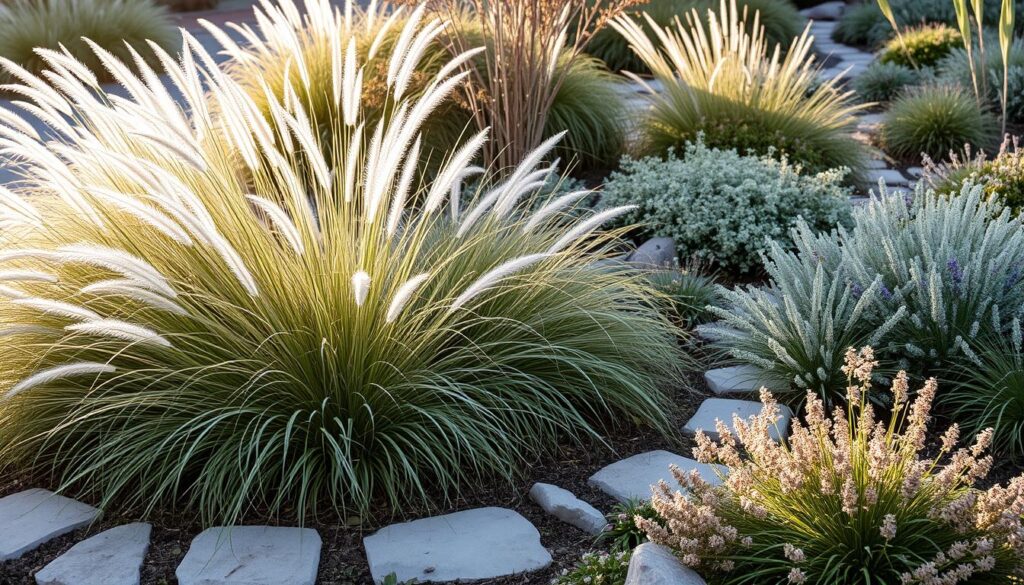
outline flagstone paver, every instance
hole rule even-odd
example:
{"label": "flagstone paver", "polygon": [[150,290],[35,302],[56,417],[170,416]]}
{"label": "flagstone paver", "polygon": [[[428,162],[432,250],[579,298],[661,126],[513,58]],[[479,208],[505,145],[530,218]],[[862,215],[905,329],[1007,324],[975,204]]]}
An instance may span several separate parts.
{"label": "flagstone paver", "polygon": [[[683,427],[683,433],[688,436],[695,436],[700,429],[710,438],[716,441],[720,438],[716,428],[716,420],[720,420],[725,423],[730,430],[734,430],[733,425],[733,415],[739,416],[742,420],[761,413],[762,406],[760,402],[755,401],[715,398],[709,398],[704,401],[693,416]],[[781,418],[775,427],[769,430],[770,436],[777,441],[784,437],[789,427],[789,422],[792,417],[792,412],[786,405],[779,405]]]}
{"label": "flagstone paver", "polygon": [[322,542],[318,533],[314,529],[291,527],[249,526],[209,528],[194,538],[187,553],[175,572],[179,585],[314,585],[317,576]]}
{"label": "flagstone paver", "polygon": [[588,479],[588,483],[600,489],[622,503],[635,498],[645,500],[651,498],[651,486],[656,484],[661,480],[666,480],[671,486],[675,483],[669,470],[670,466],[674,465],[685,471],[696,469],[704,480],[712,484],[720,484],[717,471],[724,474],[725,467],[707,465],[685,457],[663,450],[658,450],[635,455],[604,467]]}
{"label": "flagstone paver", "polygon": [[747,365],[740,365],[714,369],[706,372],[704,378],[708,389],[716,395],[741,394],[755,393],[764,385],[761,379],[763,370]]}
{"label": "flagstone paver", "polygon": [[552,561],[550,553],[541,545],[539,532],[528,520],[513,510],[495,507],[488,507],[462,511],[388,526],[365,538],[364,545],[371,573],[375,583],[381,583],[387,575],[394,573],[399,583],[414,579],[419,582],[466,581],[488,579],[545,569]]}
{"label": "flagstone paver", "polygon": [[150,543],[151,526],[146,523],[134,523],[111,528],[76,544],[36,573],[35,577],[37,585],[140,585],[140,570]]}
{"label": "flagstone paver", "polygon": [[29,489],[0,499],[0,561],[20,558],[24,554],[52,539],[87,525],[98,516],[99,510],[80,502],[43,489]]}

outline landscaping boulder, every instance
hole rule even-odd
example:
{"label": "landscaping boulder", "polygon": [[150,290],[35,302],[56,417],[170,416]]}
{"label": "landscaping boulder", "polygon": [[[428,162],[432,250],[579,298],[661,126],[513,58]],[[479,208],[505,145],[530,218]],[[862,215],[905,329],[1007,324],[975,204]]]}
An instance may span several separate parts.
{"label": "landscaping boulder", "polygon": [[706,585],[706,581],[690,568],[684,566],[674,554],[666,547],[648,542],[640,545],[634,551],[628,569],[625,585]]}

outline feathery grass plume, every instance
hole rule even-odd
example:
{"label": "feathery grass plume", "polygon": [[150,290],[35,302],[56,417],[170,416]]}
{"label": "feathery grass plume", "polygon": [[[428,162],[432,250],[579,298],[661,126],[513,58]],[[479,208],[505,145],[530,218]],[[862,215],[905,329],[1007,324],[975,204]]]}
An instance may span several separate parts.
{"label": "feathery grass plume", "polygon": [[[89,71],[103,79],[110,79],[108,74],[84,38],[111,52],[128,63],[133,57],[128,46],[134,49],[152,63],[154,55],[146,41],[152,41],[165,48],[173,47],[175,39],[174,27],[166,9],[151,0],[14,0],[0,5],[0,57],[8,59],[31,73],[40,74],[47,68],[44,57],[37,52],[38,47],[56,51],[64,48]],[[0,74],[0,83],[11,83],[17,76],[9,69]]]}
{"label": "feathery grass plume", "polygon": [[[708,26],[703,26],[698,12],[687,14],[685,23],[677,19],[674,26],[662,27],[647,18],[650,35],[633,18],[619,17],[611,24],[628,42],[665,90],[650,93],[651,107],[642,120],[646,154],[663,155],[671,147],[681,148],[702,133],[708,147],[740,149],[764,155],[773,149],[813,173],[841,167],[850,168],[855,178],[864,165],[863,147],[848,134],[855,121],[854,113],[866,106],[852,103],[853,92],[842,89],[839,78],[819,81],[820,66],[815,63],[809,26],[789,47],[784,57],[780,47],[769,48],[763,28],[756,26],[757,17],[740,12],[735,0],[723,0],[718,12],[708,11]],[[754,33],[747,32],[746,18],[754,18]],[[648,82],[630,73],[635,81],[647,86]]]}
{"label": "feathery grass plume", "polygon": [[779,408],[771,394],[762,388],[762,413],[744,421],[734,415],[734,432],[719,420],[720,445],[699,430],[694,454],[702,463],[727,465],[722,486],[711,486],[695,471],[688,474],[673,466],[672,473],[687,496],[663,482],[654,487],[652,504],[660,517],[654,520],[638,517],[636,521],[652,541],[672,548],[683,563],[722,585],[799,584],[873,585],[877,583],[995,585],[1017,582],[1024,572],[1024,474],[986,490],[975,486],[989,474],[994,459],[986,453],[992,438],[990,429],[968,439],[971,444],[960,446],[960,431],[955,424],[943,434],[939,452],[926,448],[930,411],[938,387],[934,378],[927,381],[911,403],[907,373],[899,373],[892,384],[892,414],[880,420],[871,403],[874,357],[870,348],[847,350],[843,371],[848,378],[847,408],[836,408],[830,419],[821,398],[808,391],[806,422],[794,421],[788,442],[777,443],[770,434],[779,420]]}
{"label": "feathery grass plume", "polygon": [[[756,13],[760,24],[764,27],[767,42],[770,47],[777,45],[788,47],[794,38],[799,36],[806,21],[790,0],[738,0],[738,7],[752,17]],[[597,32],[587,45],[587,51],[605,62],[612,71],[627,70],[639,73],[646,73],[645,65],[630,48],[626,39],[610,27]],[[645,13],[658,25],[664,27],[672,25],[675,19],[696,9],[706,25],[707,9],[714,9],[720,0],[651,0],[630,10],[627,15],[635,20],[639,25],[646,28]],[[745,22],[752,33],[752,18]]]}
{"label": "feathery grass plume", "polygon": [[[442,67],[454,67],[438,28],[428,26],[422,10],[372,3],[367,8],[353,7],[351,17],[343,16],[337,6],[321,0],[304,0],[301,19],[289,18],[299,7],[283,10],[267,3],[255,8],[260,24],[256,29],[244,24],[231,26],[244,33],[247,44],[239,45],[225,35],[216,35],[230,59],[227,72],[244,86],[267,118],[271,116],[268,98],[284,99],[287,84],[323,137],[327,150],[346,150],[348,144],[331,140],[335,119],[353,114],[352,95],[341,95],[340,82],[347,75],[356,75],[352,60],[358,56],[364,60],[362,83],[357,85],[368,125],[393,112],[399,96],[388,86],[389,62],[407,22],[415,21],[426,35],[404,42],[422,52],[419,60],[402,63],[403,93],[421,94]],[[617,80],[596,60],[583,56],[572,61],[565,54],[558,65],[566,68],[564,81],[554,97],[544,133],[544,139],[568,129],[570,133],[555,152],[567,161],[574,161],[586,167],[614,164],[623,150],[625,109],[621,93],[617,91]],[[471,135],[469,128],[474,118],[468,102],[458,93],[437,106],[423,128],[421,168],[429,175],[435,174],[445,156]],[[456,13],[457,27],[472,38],[471,47],[487,47],[492,55],[494,43],[488,43],[483,30],[466,14]],[[494,57],[475,54],[466,66],[485,72],[486,62]],[[341,24],[348,17],[349,26]]]}
{"label": "feathery grass plume", "polygon": [[985,198],[981,187],[967,184],[960,193],[937,194],[919,185],[909,203],[903,196],[885,194],[853,210],[853,227],[819,235],[803,223],[793,233],[797,248],[793,253],[776,243],[767,255],[771,284],[765,289],[724,291],[728,308],[715,310],[723,320],[709,331],[736,360],[766,368],[782,392],[805,388],[825,394],[842,392],[843,384],[838,368],[843,348],[868,344],[877,348],[883,364],[909,370],[914,376],[925,376],[965,359],[972,360],[975,340],[1009,333],[1012,320],[1024,317],[1024,232],[1021,221],[998,203]]}
{"label": "feathery grass plume", "polygon": [[[0,266],[20,298],[0,299],[0,392],[19,391],[0,405],[0,465],[45,473],[101,494],[103,502],[154,510],[178,504],[198,512],[206,523],[234,521],[244,514],[393,513],[406,503],[437,504],[484,479],[509,478],[560,443],[598,441],[612,425],[636,423],[666,429],[664,386],[687,360],[675,343],[673,326],[658,314],[643,276],[598,262],[618,249],[620,231],[597,230],[591,213],[566,204],[536,220],[545,198],[527,187],[553,170],[540,164],[555,143],[549,142],[493,192],[460,193],[454,186],[472,171],[467,157],[448,155],[434,183],[410,184],[425,126],[463,80],[454,62],[442,63],[417,91],[399,89],[418,68],[422,44],[445,23],[425,18],[400,25],[396,46],[381,64],[349,51],[340,69],[297,71],[304,76],[325,76],[349,109],[323,134],[294,91],[257,100],[187,33],[180,61],[155,50],[184,103],[177,105],[156,73],[143,65],[139,77],[111,59],[112,73],[131,93],[130,99],[107,95],[86,74],[66,68],[46,95],[47,107],[71,112],[80,125],[65,133],[58,120],[45,140],[4,122],[0,148],[23,148],[26,182],[14,204],[31,202],[39,221],[18,223],[0,233]],[[397,97],[386,115],[374,117],[358,88],[372,79]],[[345,30],[364,25],[349,2],[338,20],[316,21],[325,11],[310,11],[311,26]],[[262,5],[297,20],[294,4]]]}
{"label": "feathery grass plume", "polygon": [[970,145],[977,149],[993,150],[999,141],[998,122],[992,114],[978,103],[974,96],[961,86],[938,83],[909,88],[893,101],[885,113],[877,138],[882,148],[893,157],[905,161],[918,162],[924,154],[935,159],[941,159]]}

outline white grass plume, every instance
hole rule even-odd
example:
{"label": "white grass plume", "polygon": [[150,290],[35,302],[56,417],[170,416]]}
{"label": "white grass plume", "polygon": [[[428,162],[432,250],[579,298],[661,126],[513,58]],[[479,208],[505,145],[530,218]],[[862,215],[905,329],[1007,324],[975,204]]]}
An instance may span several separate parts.
{"label": "white grass plume", "polygon": [[636,208],[635,204],[613,208],[603,211],[578,224],[565,234],[554,244],[549,248],[548,253],[553,254],[557,253],[573,243],[596,229],[605,223]]}
{"label": "white grass plume", "polygon": [[390,304],[386,314],[386,322],[391,323],[397,320],[403,310],[418,289],[429,277],[431,273],[422,273],[407,280],[396,292]]}
{"label": "white grass plume", "polygon": [[159,271],[146,261],[120,250],[107,247],[87,244],[78,244],[62,247],[57,250],[57,256],[61,261],[87,264],[111,270],[138,282],[140,286],[160,293],[170,298],[175,298],[178,294],[168,283],[166,279]]}
{"label": "white grass plume", "polygon": [[68,331],[102,337],[106,337],[134,343],[149,344],[170,348],[172,344],[165,338],[154,331],[138,325],[115,319],[102,319],[83,323],[69,325],[64,328]]}
{"label": "white grass plume", "polygon": [[593,190],[582,190],[569,193],[561,196],[549,202],[531,216],[523,228],[523,233],[529,233],[547,221],[553,216],[572,206],[584,198],[592,194]]}
{"label": "white grass plume", "polygon": [[53,367],[36,373],[22,380],[16,384],[4,395],[4,399],[8,400],[21,393],[32,388],[58,380],[77,376],[106,374],[115,372],[116,368],[108,364],[93,362],[80,362]]}
{"label": "white grass plume", "polygon": [[186,317],[189,313],[178,304],[154,292],[138,287],[134,280],[104,280],[83,287],[80,292],[101,297],[112,295],[127,297],[139,303],[155,309],[162,310]]}
{"label": "white grass plume", "polygon": [[32,270],[0,270],[0,282],[23,282],[27,281],[38,282],[54,283],[58,282],[58,277],[52,274],[40,271]]}
{"label": "white grass plume", "polygon": [[450,308],[451,312],[457,310],[481,293],[495,285],[503,279],[519,271],[550,257],[550,253],[536,253],[519,257],[506,262],[486,273],[474,282],[461,294],[455,299]]}
{"label": "white grass plume", "polygon": [[370,277],[365,271],[361,270],[352,275],[351,281],[354,297],[357,307],[361,307],[367,299],[371,283]]}
{"label": "white grass plume", "polygon": [[85,322],[91,321],[100,320],[101,316],[95,312],[85,308],[65,302],[35,297],[15,299],[11,301],[14,304],[34,309],[48,315],[51,314],[74,320]]}

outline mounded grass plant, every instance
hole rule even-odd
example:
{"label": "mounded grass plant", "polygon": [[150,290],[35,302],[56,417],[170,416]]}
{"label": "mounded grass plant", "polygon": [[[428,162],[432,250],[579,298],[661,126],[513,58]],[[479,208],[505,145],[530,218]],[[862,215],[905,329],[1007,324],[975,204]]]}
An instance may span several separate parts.
{"label": "mounded grass plant", "polygon": [[788,402],[798,402],[808,389],[828,398],[841,397],[846,383],[841,371],[844,348],[871,345],[877,349],[883,373],[903,369],[916,376],[928,376],[970,359],[978,339],[1009,334],[1012,320],[1024,317],[1024,238],[1021,219],[984,195],[982,187],[966,185],[960,193],[934,193],[919,185],[911,200],[887,193],[852,211],[852,227],[824,234],[801,222],[793,231],[794,251],[785,243],[774,242],[766,254],[766,269],[770,278],[768,288],[723,289],[724,308],[712,309],[722,320],[703,329],[735,361],[763,368],[766,384]]}
{"label": "mounded grass plant", "polygon": [[801,217],[818,229],[828,230],[849,218],[849,191],[842,184],[844,174],[841,170],[809,175],[785,160],[780,161],[768,156],[741,155],[734,150],[713,149],[699,141],[688,145],[678,157],[671,151],[665,160],[654,157],[638,160],[624,159],[621,170],[610,175],[602,193],[601,204],[610,208],[628,205],[635,206],[620,221],[639,224],[642,237],[668,236],[675,240],[680,258],[692,257],[730,271],[756,272],[761,265],[761,255],[772,238],[784,238]]}
{"label": "mounded grass plant", "polygon": [[916,27],[903,31],[900,39],[892,39],[887,42],[881,51],[878,58],[881,63],[888,63],[912,67],[920,67],[933,66],[957,48],[963,45],[962,38],[955,28],[942,24],[929,24]]}
{"label": "mounded grass plant", "polygon": [[[819,67],[813,59],[809,29],[794,40],[783,58],[781,51],[769,49],[762,29],[750,35],[735,2],[727,4],[723,0],[720,13],[709,12],[709,27],[694,25],[696,15],[665,29],[648,20],[648,29],[655,31],[653,36],[631,19],[619,16],[611,26],[625,37],[665,90],[651,93],[651,107],[642,117],[643,154],[662,156],[671,148],[681,149],[701,135],[708,147],[787,156],[790,162],[814,173],[845,166],[855,179],[864,164],[863,147],[848,134],[855,119],[853,114],[864,106],[852,104],[852,92],[840,88],[838,79],[818,81]],[[641,84],[647,81],[632,75]]]}
{"label": "mounded grass plant", "polygon": [[[738,9],[747,11],[747,22],[749,31],[754,32],[753,23],[755,15],[760,26],[764,26],[766,39],[770,49],[779,44],[784,49],[790,45],[793,39],[799,36],[806,21],[790,0],[737,0]],[[705,26],[708,22],[708,12],[718,9],[720,0],[650,0],[633,7],[628,16],[650,33],[644,13],[660,27],[671,27],[676,18],[685,19],[695,10]],[[646,65],[630,48],[627,39],[613,29],[606,28],[594,35],[587,47],[588,52],[604,61],[612,71],[626,70],[636,72],[647,72]]]}
{"label": "mounded grass plant", "polygon": [[713,318],[707,307],[719,302],[716,274],[704,272],[702,264],[698,262],[690,262],[690,264],[671,269],[653,271],[647,276],[651,283],[665,298],[666,308],[670,317],[684,329],[690,329]]}
{"label": "mounded grass plant", "polygon": [[876,61],[870,65],[852,81],[857,97],[863,102],[890,102],[908,88],[918,84],[928,73],[907,66],[890,63],[883,63]]}
{"label": "mounded grass plant", "polygon": [[[176,43],[176,33],[166,8],[150,0],[14,0],[0,4],[0,56],[35,74],[44,71],[44,58],[36,52],[37,48],[60,50],[62,46],[95,75],[104,81],[111,78],[89,46],[92,43],[116,55],[131,66],[132,55],[128,46],[139,52],[150,63],[154,62],[154,56],[147,40],[168,49]],[[0,72],[0,83],[10,83],[15,81],[7,72]]]}
{"label": "mounded grass plant", "polygon": [[993,150],[999,142],[998,121],[992,113],[979,105],[974,95],[960,85],[938,84],[927,84],[906,90],[894,101],[886,112],[878,134],[878,140],[883,149],[894,158],[906,161],[918,161],[923,154],[935,159],[946,159],[951,153],[962,151],[967,144],[977,149]]}
{"label": "mounded grass plant", "polygon": [[[206,523],[231,522],[248,513],[277,516],[343,512],[387,514],[408,503],[435,503],[486,478],[508,478],[562,441],[597,442],[608,427],[633,422],[665,429],[663,387],[683,361],[671,323],[659,315],[643,275],[594,262],[617,250],[616,234],[599,227],[625,210],[568,213],[587,191],[536,202],[533,184],[554,172],[540,163],[555,145],[553,138],[485,190],[463,193],[459,187],[486,135],[481,132],[449,156],[432,182],[416,181],[423,123],[465,77],[444,66],[416,96],[406,92],[423,47],[440,29],[440,21],[405,23],[405,46],[388,57],[396,76],[384,80],[396,108],[378,121],[366,120],[357,80],[369,81],[370,67],[354,50],[345,49],[347,66],[335,71],[344,112],[325,139],[299,100],[269,100],[272,117],[191,38],[180,63],[161,51],[157,54],[185,103],[176,104],[152,70],[136,78],[103,52],[101,58],[135,97],[130,100],[109,97],[65,54],[48,57],[62,81],[52,90],[35,77],[17,72],[52,108],[72,111],[82,124],[74,131],[53,119],[54,135],[42,138],[4,118],[0,145],[23,152],[29,188],[2,191],[0,349],[0,465],[47,474],[100,494],[101,503],[152,510],[178,504],[197,510]],[[339,34],[353,31],[344,15],[337,14]],[[338,146],[324,157],[324,139]]]}
{"label": "mounded grass plant", "polygon": [[[298,7],[257,6],[256,13],[270,24],[267,35],[248,34],[249,44],[239,46],[228,39],[218,38],[231,58],[227,70],[260,105],[265,117],[271,117],[265,87],[278,100],[284,99],[287,75],[290,87],[320,131],[329,150],[335,146],[329,136],[334,120],[343,116],[341,100],[335,98],[334,72],[344,68],[347,52],[337,49],[334,6],[317,0],[308,0],[303,3],[302,16],[297,16]],[[567,68],[564,79],[551,104],[546,123],[545,139],[567,131],[566,137],[555,147],[555,155],[581,168],[604,167],[613,164],[624,150],[626,109],[621,92],[617,91],[618,79],[593,58],[583,55],[569,61],[564,54],[559,66]],[[358,56],[366,61],[366,71],[361,87],[366,119],[373,122],[395,110],[394,99],[384,82],[391,73],[387,66],[406,22],[423,18],[421,13],[402,7],[377,6],[367,9],[353,7],[351,40]],[[439,106],[423,128],[424,141],[421,150],[424,171],[432,174],[443,161],[443,157],[471,136],[473,119],[469,104],[459,94]],[[443,38],[436,38],[424,47],[416,70],[410,75],[408,92],[422,92],[433,76],[451,59]],[[489,46],[489,55],[476,54],[471,60],[482,73],[487,59],[493,59],[493,44],[488,42],[479,26],[466,15],[453,15],[460,21],[450,25],[473,40],[473,48]]]}
{"label": "mounded grass plant", "polygon": [[931,408],[938,388],[935,379],[928,380],[911,400],[908,375],[897,374],[887,397],[893,408],[887,415],[872,407],[872,372],[877,363],[868,347],[858,352],[850,347],[843,369],[848,378],[845,408],[836,408],[831,417],[819,397],[808,391],[806,422],[794,420],[788,441],[777,443],[770,434],[779,419],[779,408],[769,392],[762,390],[762,412],[746,421],[734,417],[735,433],[719,420],[720,445],[699,431],[694,454],[700,462],[729,467],[720,487],[711,486],[695,471],[671,470],[683,490],[674,492],[665,481],[655,488],[652,503],[660,518],[656,521],[636,519],[652,541],[670,547],[684,564],[701,572],[710,582],[723,585],[806,584],[874,585],[878,583],[1000,585],[1015,582],[1024,574],[1024,475],[983,490],[977,486],[990,472],[994,458],[986,453],[993,436],[986,430],[961,442],[961,432],[955,425],[943,433],[934,450],[928,440]]}

